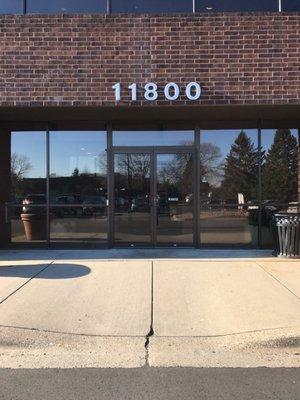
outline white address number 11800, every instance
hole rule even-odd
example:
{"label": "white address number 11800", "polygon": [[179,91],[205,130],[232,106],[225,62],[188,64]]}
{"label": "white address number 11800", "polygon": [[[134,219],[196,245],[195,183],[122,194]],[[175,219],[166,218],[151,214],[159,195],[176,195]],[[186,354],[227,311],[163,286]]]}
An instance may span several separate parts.
{"label": "white address number 11800", "polygon": [[[188,100],[194,101],[199,99],[201,96],[201,85],[197,82],[189,82],[185,88],[185,94]],[[180,95],[180,90],[179,85],[173,82],[169,82],[164,87],[164,95],[165,99],[172,101],[177,100]],[[149,101],[153,101],[157,100],[159,96],[157,83],[149,82],[143,86],[144,93],[143,94],[145,100]],[[131,94],[131,101],[137,101],[138,93],[138,86],[135,82],[128,87]],[[116,83],[112,88],[115,92],[115,102],[121,101],[121,95],[122,89],[120,83]]]}

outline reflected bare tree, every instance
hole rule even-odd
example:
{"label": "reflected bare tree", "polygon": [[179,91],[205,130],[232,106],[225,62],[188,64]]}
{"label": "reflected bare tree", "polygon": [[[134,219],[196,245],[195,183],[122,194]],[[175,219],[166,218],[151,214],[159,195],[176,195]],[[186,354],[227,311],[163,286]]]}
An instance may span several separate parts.
{"label": "reflected bare tree", "polygon": [[28,172],[32,169],[32,165],[29,160],[29,158],[25,155],[20,154],[16,153],[12,153],[11,158],[11,186],[12,198],[16,198],[14,197],[21,195],[22,191],[22,189],[20,186],[22,181],[26,176]]}
{"label": "reflected bare tree", "polygon": [[118,172],[125,175],[131,176],[150,177],[150,158],[148,154],[125,154],[124,157],[119,157],[117,165]]}
{"label": "reflected bare tree", "polygon": [[208,142],[203,142],[200,147],[200,163],[201,177],[202,181],[207,181],[210,185],[219,186],[223,176],[223,170],[224,166],[221,157],[222,157],[220,148],[212,143]]}

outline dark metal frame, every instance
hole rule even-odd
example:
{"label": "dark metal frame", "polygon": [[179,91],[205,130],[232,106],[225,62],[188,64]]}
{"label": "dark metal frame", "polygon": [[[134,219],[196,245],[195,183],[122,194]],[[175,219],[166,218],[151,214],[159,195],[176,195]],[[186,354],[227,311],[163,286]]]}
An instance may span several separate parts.
{"label": "dark metal frame", "polygon": [[[106,11],[107,14],[111,14],[111,0],[107,0]],[[25,14],[27,14],[27,0],[22,0],[23,5],[23,9],[22,13]],[[196,8],[196,0],[190,0],[192,4],[192,13],[197,13]],[[280,0],[278,0],[278,12],[282,12],[282,1]]]}
{"label": "dark metal frame", "polygon": [[[195,145],[191,146],[139,146],[133,147],[117,146],[111,148],[112,160],[110,164],[111,168],[108,174],[108,179],[111,181],[110,186],[114,187],[114,158],[116,154],[150,154],[150,195],[151,199],[150,208],[150,218],[151,222],[150,231],[150,238],[149,247],[170,247],[171,243],[162,244],[157,242],[157,208],[154,201],[156,196],[157,184],[157,155],[162,154],[176,154],[181,153],[193,155],[193,194],[195,199],[194,203],[193,234],[193,239],[192,243],[187,245],[183,243],[178,246],[182,247],[197,247],[197,242],[196,238],[197,232],[198,219],[196,212],[197,196],[195,188],[198,186],[196,182],[196,158],[197,160]],[[111,226],[111,230],[110,232],[111,236],[109,242],[111,247],[127,247],[132,244],[128,242],[120,244],[114,242],[115,231],[114,226],[114,206],[115,202],[114,193],[114,189],[109,202],[111,206],[110,214],[113,220]]]}

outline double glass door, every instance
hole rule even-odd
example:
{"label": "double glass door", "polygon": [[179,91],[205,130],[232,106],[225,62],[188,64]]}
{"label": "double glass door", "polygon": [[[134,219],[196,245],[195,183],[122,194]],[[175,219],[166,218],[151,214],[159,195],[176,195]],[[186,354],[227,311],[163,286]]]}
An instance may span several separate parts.
{"label": "double glass door", "polygon": [[135,150],[127,149],[123,151],[117,150],[113,154],[114,174],[113,240],[115,245],[134,246],[194,246],[194,187],[193,183],[194,171],[194,156],[192,151],[182,150],[171,151],[152,149]]}

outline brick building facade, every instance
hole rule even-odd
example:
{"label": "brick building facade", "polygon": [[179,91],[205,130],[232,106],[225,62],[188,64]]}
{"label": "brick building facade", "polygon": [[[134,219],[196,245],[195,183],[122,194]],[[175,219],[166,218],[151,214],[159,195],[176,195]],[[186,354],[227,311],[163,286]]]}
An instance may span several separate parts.
{"label": "brick building facade", "polygon": [[[190,126],[195,123],[196,129],[286,129],[300,129],[300,13],[219,13],[214,15],[205,14],[147,15],[12,15],[0,16],[0,138],[0,243],[6,246],[10,241],[11,227],[7,220],[5,204],[10,201],[10,165],[11,149],[10,132],[17,131],[64,129],[102,129],[116,123],[166,123]],[[195,81],[201,83],[202,93],[200,99],[193,101],[187,99],[184,89],[187,84]],[[165,100],[163,91],[166,82],[176,82],[180,88],[180,96],[174,101]],[[154,101],[145,101],[142,87],[147,82],[155,82],[158,86],[158,99]],[[128,86],[133,83],[139,84],[137,102],[130,99]],[[115,93],[112,86],[118,82],[122,85],[122,101],[115,102]],[[298,192],[300,200],[300,176],[298,172]],[[297,162],[300,170],[300,154]]]}

